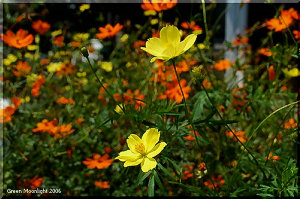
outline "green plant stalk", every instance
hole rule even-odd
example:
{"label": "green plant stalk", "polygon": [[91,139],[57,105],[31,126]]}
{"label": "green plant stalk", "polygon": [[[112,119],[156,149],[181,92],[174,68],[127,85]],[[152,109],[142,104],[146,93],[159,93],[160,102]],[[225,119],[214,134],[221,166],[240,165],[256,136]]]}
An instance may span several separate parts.
{"label": "green plant stalk", "polygon": [[94,70],[94,68],[92,66],[88,57],[85,58],[88,60],[88,63],[92,71],[96,77],[96,79],[97,79],[101,86],[110,97],[113,101],[116,105],[117,104],[118,107],[122,109],[121,110],[125,113],[125,108],[124,108],[117,103],[111,94],[105,87]]}
{"label": "green plant stalk", "polygon": [[[261,170],[264,176],[264,178],[268,179],[267,178],[267,177],[263,169],[260,165],[255,157],[251,152],[240,140],[229,126],[227,123],[226,126],[230,132],[234,135],[235,139],[237,139],[239,143],[243,146],[248,153],[253,159],[258,168]],[[213,108],[214,108],[221,119],[222,121],[223,119],[223,118],[217,109],[214,105],[212,100],[209,96],[207,91],[203,85],[202,83],[201,85],[202,87],[206,94],[206,95],[210,102]]]}
{"label": "green plant stalk", "polygon": [[209,40],[208,34],[208,30],[206,16],[206,15],[205,0],[202,0],[203,13],[203,17],[204,21],[205,29],[206,34],[205,41]]}
{"label": "green plant stalk", "polygon": [[[180,77],[177,72],[174,59],[172,59],[172,63],[177,79],[180,89],[183,99],[183,100],[185,107],[185,118],[186,116],[188,120],[192,127],[193,131],[196,141],[198,147],[200,148],[199,139],[198,141],[198,136],[196,134],[195,128],[193,122],[190,121],[190,116],[189,118],[187,107],[185,98],[183,90],[180,83]],[[210,175],[209,177],[212,182],[214,181],[212,179]],[[208,168],[206,162],[205,163],[205,164],[208,171]],[[213,182],[214,189],[215,188],[214,190],[216,190],[216,188]],[[218,196],[219,196],[218,192],[216,192]]]}

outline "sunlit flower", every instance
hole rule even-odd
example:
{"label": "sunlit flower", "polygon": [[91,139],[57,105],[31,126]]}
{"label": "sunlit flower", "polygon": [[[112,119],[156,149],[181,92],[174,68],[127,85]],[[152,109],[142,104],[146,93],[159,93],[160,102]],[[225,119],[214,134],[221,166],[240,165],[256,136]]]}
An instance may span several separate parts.
{"label": "sunlit flower", "polygon": [[79,125],[83,123],[84,119],[85,118],[79,118],[75,120],[75,123]]}
{"label": "sunlit flower", "polygon": [[116,35],[120,32],[123,27],[123,25],[121,25],[118,23],[114,26],[113,26],[110,24],[108,24],[104,27],[99,27],[99,30],[101,32],[95,35],[100,39],[103,39],[115,36]]}
{"label": "sunlit flower", "polygon": [[228,59],[223,59],[225,60],[221,60],[215,63],[214,65],[216,69],[216,70],[220,71],[229,69],[231,66],[230,60]]}
{"label": "sunlit flower", "polygon": [[6,34],[1,34],[1,37],[4,42],[5,43],[12,47],[20,49],[21,48],[25,47],[29,45],[33,42],[34,38],[32,34],[28,34],[27,30],[19,29],[15,35],[11,30],[8,30],[7,29]]}
{"label": "sunlit flower", "polygon": [[290,70],[289,70],[286,68],[282,69],[282,71],[288,76],[292,77],[296,77],[300,76],[300,72],[298,68],[294,68]]}
{"label": "sunlit flower", "polygon": [[50,27],[50,24],[46,22],[44,22],[41,20],[36,20],[38,21],[34,21],[32,25],[32,28],[38,33],[42,35],[48,32]]}
{"label": "sunlit flower", "polygon": [[245,37],[244,37],[239,36],[235,38],[233,42],[234,45],[240,45],[247,44],[249,40],[249,38]]}
{"label": "sunlit flower", "polygon": [[295,39],[300,39],[300,31],[298,30],[293,30],[293,32]]}
{"label": "sunlit flower", "polygon": [[18,62],[15,68],[16,70],[11,71],[15,74],[14,75],[19,77],[22,76],[26,76],[31,70],[31,66],[27,63],[29,62],[25,62],[19,61]]}
{"label": "sunlit flower", "polygon": [[17,61],[17,56],[16,56],[12,54],[8,54],[7,57],[8,58],[3,59],[3,64],[7,66],[12,64],[13,63]]}
{"label": "sunlit flower", "polygon": [[159,12],[163,10],[167,10],[172,8],[177,4],[177,0],[143,0],[143,4],[141,5],[142,9],[147,10],[153,10]]}
{"label": "sunlit flower", "polygon": [[79,8],[81,12],[85,12],[83,11],[90,9],[90,4],[82,4],[82,6],[81,4]]}
{"label": "sunlit flower", "polygon": [[106,189],[110,188],[109,182],[107,181],[95,181],[95,186],[99,187],[101,189]]}
{"label": "sunlit flower", "polygon": [[123,110],[121,110],[125,108],[124,104],[118,104],[120,105],[116,105],[115,110],[118,114],[122,114],[123,112]]}
{"label": "sunlit flower", "polygon": [[100,67],[107,72],[111,72],[113,68],[113,66],[112,62],[101,62],[101,63]]}
{"label": "sunlit flower", "polygon": [[64,62],[56,62],[58,63],[53,62],[51,63],[47,66],[47,67],[48,72],[52,73],[50,72],[55,72],[61,70],[64,64],[62,63]]}
{"label": "sunlit flower", "polygon": [[74,132],[75,130],[76,129],[72,129],[72,125],[70,124],[64,125],[66,124],[61,125],[57,125],[57,120],[47,121],[49,120],[45,119],[43,121],[37,124],[37,128],[36,128],[31,131],[36,132],[38,132],[47,133],[52,136],[58,138],[64,138],[68,135]]}
{"label": "sunlit flower", "polygon": [[289,119],[289,120],[284,123],[284,128],[287,129],[292,129],[296,127],[297,127],[297,122],[294,122],[296,121],[292,118]]}
{"label": "sunlit flower", "polygon": [[299,15],[295,9],[291,8],[288,10],[282,10],[280,15],[277,20],[277,18],[273,18],[267,21],[266,22],[267,28],[271,30],[275,30],[275,32],[278,32],[283,30],[287,28],[292,24],[294,18],[295,19],[299,20]]}
{"label": "sunlit flower", "polygon": [[185,29],[189,29],[193,30],[193,33],[196,34],[201,34],[202,32],[202,28],[198,25],[196,25],[195,21],[191,21],[190,23],[188,22],[183,22],[181,23],[181,27]]}
{"label": "sunlit flower", "polygon": [[40,179],[36,174],[32,179],[28,179],[21,183],[20,184],[19,186],[22,188],[23,187],[30,187],[32,189],[36,189],[40,187],[41,187],[41,186],[43,182],[44,178],[41,177]]}
{"label": "sunlit flower", "polygon": [[280,157],[278,156],[273,156],[273,153],[270,152],[269,155],[264,159],[268,160],[272,160],[270,159],[278,161],[280,160]]}
{"label": "sunlit flower", "polygon": [[212,189],[216,189],[218,190],[225,184],[225,180],[223,179],[221,175],[216,176],[218,177],[213,176],[212,179],[214,181],[212,181],[209,179],[204,182],[204,185]]}
{"label": "sunlit flower", "polygon": [[[167,89],[165,93],[159,96],[159,99],[164,99],[168,98],[169,99],[177,102],[178,104],[182,102],[183,98],[180,88],[180,87],[177,81],[173,81],[173,83],[168,83],[167,85]],[[189,94],[191,90],[190,86],[187,86],[187,82],[185,79],[181,79],[180,84],[182,88],[184,95],[185,99],[187,99],[189,98]]]}
{"label": "sunlit flower", "polygon": [[190,48],[195,43],[197,36],[198,35],[192,34],[188,35],[184,40],[180,42],[180,39],[181,35],[177,27],[173,26],[167,26],[163,28],[162,28],[160,32],[160,38],[152,38],[148,39],[146,43],[146,47],[141,47],[141,49],[145,51],[154,56],[151,60],[150,62],[154,62],[156,59],[167,60],[171,59],[178,56],[182,54]]}
{"label": "sunlit flower", "polygon": [[155,128],[150,128],[152,129],[149,129],[143,134],[142,139],[138,136],[134,134],[131,134],[127,140],[127,145],[128,143],[129,150],[125,151],[119,153],[119,156],[114,159],[118,159],[121,161],[125,162],[123,167],[134,166],[141,164],[141,168],[143,172],[147,172],[155,168],[157,164],[156,160],[153,158],[156,156],[162,151],[167,144],[163,142],[158,143],[160,137],[160,133],[157,128],[156,130]]}
{"label": "sunlit flower", "polygon": [[96,168],[99,169],[103,169],[107,168],[111,165],[114,160],[113,159],[109,159],[109,156],[106,154],[102,156],[99,154],[94,153],[93,156],[93,158],[87,158],[84,162],[83,160],[83,164],[85,164],[88,168],[92,169]]}
{"label": "sunlit flower", "polygon": [[70,75],[72,72],[73,74],[74,69],[73,68],[73,64],[71,63],[67,64],[63,63],[61,66],[57,66],[59,67],[55,69],[56,73],[57,78],[58,77]]}

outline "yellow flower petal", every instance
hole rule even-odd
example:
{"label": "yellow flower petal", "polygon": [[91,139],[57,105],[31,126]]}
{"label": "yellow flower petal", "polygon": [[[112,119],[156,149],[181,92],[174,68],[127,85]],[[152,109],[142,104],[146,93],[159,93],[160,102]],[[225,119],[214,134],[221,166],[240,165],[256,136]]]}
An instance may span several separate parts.
{"label": "yellow flower petal", "polygon": [[141,168],[143,172],[148,172],[150,170],[154,169],[156,167],[157,163],[155,159],[153,158],[149,158],[145,157],[142,162],[141,164]]}
{"label": "yellow flower petal", "polygon": [[162,41],[163,42],[167,44],[173,44],[174,46],[178,44],[180,41],[180,33],[177,27],[173,26],[167,26],[163,28],[162,28],[160,32],[160,38]]}
{"label": "yellow flower petal", "polygon": [[165,47],[161,40],[158,38],[150,38],[146,43],[146,49],[145,47],[141,47],[141,49],[155,56],[160,56],[165,49]]}
{"label": "yellow flower petal", "polygon": [[128,150],[120,152],[118,157],[114,158],[117,159],[119,159],[121,161],[132,161],[132,162],[137,160],[142,157],[140,156],[142,155],[135,153],[134,154],[131,150]]}
{"label": "yellow flower petal", "polygon": [[138,153],[135,149],[136,145],[138,145],[144,142],[136,135],[135,134],[131,134],[127,140],[126,139],[129,149],[134,153]]}
{"label": "yellow flower petal", "polygon": [[149,129],[143,134],[142,139],[142,140],[144,144],[146,153],[150,152],[153,148],[158,142],[160,137],[160,132],[157,130],[159,129],[151,128]]}
{"label": "yellow flower petal", "polygon": [[143,161],[143,158],[140,158],[135,161],[127,161],[124,163],[124,167],[133,166],[135,166],[139,164]]}
{"label": "yellow flower petal", "polygon": [[290,70],[289,70],[286,68],[281,70],[288,76],[295,77],[300,76],[300,70],[299,72],[298,68],[294,68]]}
{"label": "yellow flower petal", "polygon": [[164,148],[167,144],[164,142],[160,142],[162,143],[157,144],[147,155],[148,158],[152,158],[159,154]]}

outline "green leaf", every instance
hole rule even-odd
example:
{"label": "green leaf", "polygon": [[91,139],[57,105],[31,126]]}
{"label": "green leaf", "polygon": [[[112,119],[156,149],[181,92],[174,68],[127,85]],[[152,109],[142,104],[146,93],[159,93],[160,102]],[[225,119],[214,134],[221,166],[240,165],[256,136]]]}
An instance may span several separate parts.
{"label": "green leaf", "polygon": [[172,178],[174,180],[175,180],[175,176],[173,175],[165,168],[159,163],[157,164],[160,169],[168,176]]}
{"label": "green leaf", "polygon": [[141,170],[137,180],[137,185],[141,184],[151,173],[151,171],[149,171],[143,175],[143,173]]}
{"label": "green leaf", "polygon": [[148,185],[148,196],[150,197],[154,197],[154,176],[153,174],[149,180]]}
{"label": "green leaf", "polygon": [[159,187],[162,191],[166,192],[166,190],[163,185],[156,171],[154,169],[153,173],[155,181]]}
{"label": "green leaf", "polygon": [[187,191],[198,193],[204,196],[205,196],[208,194],[206,193],[205,192],[201,190],[201,188],[189,185],[186,185],[181,183],[170,181],[168,182],[171,184],[176,184],[183,187],[187,189]]}

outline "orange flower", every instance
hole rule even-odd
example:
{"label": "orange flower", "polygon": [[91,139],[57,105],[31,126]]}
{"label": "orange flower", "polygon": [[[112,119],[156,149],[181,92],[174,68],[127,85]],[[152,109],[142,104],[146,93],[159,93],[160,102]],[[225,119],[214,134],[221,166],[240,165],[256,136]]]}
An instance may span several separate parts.
{"label": "orange flower", "polygon": [[216,176],[218,177],[213,176],[212,178],[213,182],[210,180],[205,181],[204,184],[206,186],[212,189],[217,189],[217,190],[219,189],[225,184],[225,180],[223,179],[221,175]]}
{"label": "orange flower", "polygon": [[230,63],[229,59],[223,59],[225,60],[220,60],[220,61],[215,63],[214,65],[216,69],[216,70],[220,71],[229,69],[231,67],[231,63]]}
{"label": "orange flower", "polygon": [[194,31],[197,30],[201,31],[202,29],[200,26],[196,25],[195,21],[191,21],[190,23],[188,22],[182,22],[181,24],[182,28],[186,29],[190,29]]}
{"label": "orange flower", "polygon": [[103,39],[115,36],[117,34],[118,34],[123,27],[123,25],[121,25],[118,23],[114,26],[112,26],[111,24],[107,24],[105,27],[99,27],[99,30],[101,32],[95,35],[100,39]]}
{"label": "orange flower", "polygon": [[270,160],[270,159],[278,161],[280,160],[280,157],[278,156],[273,156],[272,152],[271,154],[270,152],[269,155],[264,159],[268,160],[266,159]]}
{"label": "orange flower", "polygon": [[274,18],[270,19],[271,20],[266,21],[267,28],[271,30],[275,30],[275,32],[278,32],[283,30],[287,28],[292,24],[293,20],[294,19],[298,20],[299,19],[299,15],[297,11],[292,8],[288,9],[290,10],[283,10],[282,9],[281,14],[278,18],[279,19]]}
{"label": "orange flower", "polygon": [[84,119],[85,118],[79,118],[75,120],[75,123],[79,125],[83,123]]}
{"label": "orange flower", "polygon": [[80,47],[82,44],[81,43],[76,41],[72,41],[71,43],[70,41],[70,45],[73,47]]}
{"label": "orange flower", "polygon": [[239,35],[239,36],[236,37],[233,42],[234,45],[240,45],[247,44],[249,40],[249,38],[244,37],[244,38]]}
{"label": "orange flower", "polygon": [[32,34],[28,34],[27,30],[19,29],[15,35],[11,30],[8,30],[7,29],[6,34],[1,34],[1,37],[4,42],[5,43],[12,47],[20,49],[21,48],[25,47],[29,45],[33,42],[34,38]]}
{"label": "orange flower", "polygon": [[57,120],[47,121],[49,120],[45,119],[43,121],[37,124],[37,128],[33,129],[33,132],[39,132],[48,133],[48,134],[57,138],[64,138],[68,135],[74,132],[75,130],[73,129],[71,124],[56,126],[57,122]]}
{"label": "orange flower", "polygon": [[[191,130],[189,134],[186,136],[184,136],[184,139],[191,141],[195,140],[196,138],[195,137],[195,133],[197,137],[198,136],[201,137],[197,131],[195,131]],[[187,127],[190,128],[192,128],[192,126]]]}
{"label": "orange flower", "polygon": [[[248,96],[247,95],[246,91],[241,91],[242,88],[236,88],[232,90],[232,94],[233,98],[232,101],[233,105],[236,109],[240,111],[245,106],[248,101],[248,100],[244,99]],[[249,109],[248,109],[249,111],[251,110]],[[248,108],[250,108],[249,106]]]}
{"label": "orange flower", "polygon": [[268,69],[268,72],[269,80],[272,81],[275,79],[275,70],[272,64]]}
{"label": "orange flower", "polygon": [[225,108],[222,104],[221,106],[220,104],[219,109],[221,112],[225,111]]}
{"label": "orange flower", "polygon": [[30,180],[30,185],[31,189],[36,189],[40,187],[41,187],[41,186],[43,182],[43,178],[38,178],[38,177],[36,174],[33,179]]}
{"label": "orange flower", "polygon": [[293,30],[293,32],[295,39],[300,39],[300,31],[298,30]]}
{"label": "orange flower", "polygon": [[51,62],[50,61],[49,59],[43,59],[40,61],[40,65],[45,65]]}
{"label": "orange flower", "polygon": [[21,102],[21,98],[14,97],[11,99],[12,103],[11,105],[1,110],[0,115],[0,123],[6,123],[12,120],[12,116],[15,112],[16,109],[20,106]]}
{"label": "orange flower", "polygon": [[32,25],[32,28],[38,33],[42,35],[48,32],[50,27],[50,24],[46,22],[44,22],[41,20],[36,20],[38,21],[34,21]]}
{"label": "orange flower", "polygon": [[104,148],[104,151],[109,154],[109,152],[110,154],[112,150],[111,147],[108,146]]}
{"label": "orange flower", "polygon": [[291,118],[286,122],[284,124],[284,128],[287,129],[292,129],[298,126],[297,125],[297,124],[293,118]]}
{"label": "orange flower", "polygon": [[40,93],[39,92],[41,86],[45,83],[45,79],[44,77],[40,75],[37,79],[36,81],[33,85],[31,92],[32,96],[37,97],[39,97]]}
{"label": "orange flower", "polygon": [[59,47],[63,47],[65,45],[64,42],[64,36],[61,35],[61,36],[54,37],[53,40],[54,44]]}
{"label": "orange flower", "polygon": [[[173,83],[168,83],[167,86],[167,90],[164,94],[159,97],[159,99],[163,99],[167,98],[171,100],[176,101],[178,104],[182,102],[183,98],[182,93],[181,95],[180,87],[177,81],[173,81]],[[187,82],[185,79],[181,79],[180,83],[185,97],[187,99],[189,98],[189,94],[188,94],[191,90],[192,89],[188,86],[186,86]]]}
{"label": "orange flower", "polygon": [[108,159],[109,156],[106,154],[102,156],[98,154],[94,153],[93,155],[93,159],[89,158],[87,158],[84,162],[83,160],[83,164],[85,164],[88,168],[93,169],[93,168],[102,169],[108,168],[112,163],[115,160],[111,159]]}
{"label": "orange flower", "polygon": [[141,40],[134,42],[133,48],[134,47],[136,49],[140,49],[140,47],[145,46],[146,42]]}
{"label": "orange flower", "polygon": [[74,100],[70,98],[71,99],[68,99],[64,97],[61,97],[57,99],[57,103],[60,104],[73,104],[76,102]]}
{"label": "orange flower", "polygon": [[73,64],[69,63],[71,64],[67,65],[64,63],[61,69],[56,72],[56,75],[57,77],[66,76],[72,73],[73,73]]}
{"label": "orange flower", "polygon": [[182,167],[184,168],[183,174],[183,176],[184,174],[183,179],[186,180],[193,177],[193,172],[192,172],[194,168],[194,166],[192,165],[190,166],[186,165]]}
{"label": "orange flower", "polygon": [[14,75],[19,77],[20,76],[24,76],[28,74],[31,70],[31,66],[27,63],[29,62],[25,62],[19,61],[18,62],[15,68],[17,69],[12,71],[14,74]]}
{"label": "orange flower", "polygon": [[172,8],[177,4],[177,0],[153,0],[151,1],[147,0],[143,0],[143,4],[141,6],[143,10],[153,10],[159,12],[163,10],[167,10]]}
{"label": "orange flower", "polygon": [[269,57],[270,55],[271,57],[272,53],[269,48],[263,48],[259,49],[258,53]]}
{"label": "orange flower", "polygon": [[101,189],[106,189],[110,188],[109,182],[107,181],[95,181],[95,186],[99,187]]}
{"label": "orange flower", "polygon": [[124,100],[125,98],[125,105],[126,103],[129,104],[135,104],[135,109],[137,109],[141,107],[141,106],[145,106],[146,104],[141,100],[143,100],[145,96],[144,95],[140,93],[139,89],[136,89],[133,94],[129,88],[123,96]]}
{"label": "orange flower", "polygon": [[212,89],[211,82],[208,81],[206,77],[203,81],[203,86],[208,89]]}
{"label": "orange flower", "polygon": [[233,130],[234,134],[231,132],[226,132],[226,135],[229,137],[234,137],[234,140],[237,141],[236,137],[233,135],[235,134],[239,140],[243,143],[245,143],[247,141],[247,137],[245,136],[245,132],[243,131],[237,131]]}

